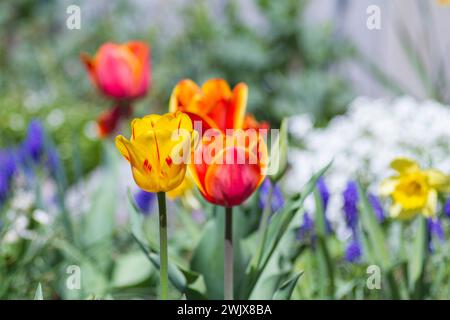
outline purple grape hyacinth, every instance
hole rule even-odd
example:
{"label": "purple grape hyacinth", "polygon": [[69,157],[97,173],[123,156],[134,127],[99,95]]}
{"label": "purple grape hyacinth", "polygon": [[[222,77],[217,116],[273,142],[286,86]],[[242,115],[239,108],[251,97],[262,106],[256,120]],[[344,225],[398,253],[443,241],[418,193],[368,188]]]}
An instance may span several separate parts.
{"label": "purple grape hyacinth", "polygon": [[8,150],[1,150],[0,153],[0,205],[5,201],[7,197],[10,190],[11,184],[11,180],[13,176],[17,169],[15,164],[13,151]]}
{"label": "purple grape hyacinth", "polygon": [[323,177],[320,177],[317,182],[317,187],[321,198],[324,211],[326,211],[328,206],[330,195],[330,193]]}
{"label": "purple grape hyacinth", "polygon": [[136,205],[145,216],[148,216],[151,212],[155,203],[156,199],[156,194],[154,193],[148,192],[141,190],[136,193],[134,197]]}
{"label": "purple grape hyacinth", "polygon": [[343,208],[345,215],[345,219],[347,226],[353,230],[355,230],[357,225],[358,219],[358,204],[359,198],[358,194],[357,185],[355,181],[349,181],[343,193],[344,203]]}
{"label": "purple grape hyacinth", "polygon": [[29,123],[27,134],[22,144],[21,149],[21,154],[25,163],[28,161],[32,161],[35,163],[39,163],[44,152],[45,146],[45,136],[43,126],[39,120],[33,120]]}
{"label": "purple grape hyacinth", "polygon": [[379,223],[383,222],[385,219],[385,213],[380,201],[380,199],[375,195],[371,193],[368,195],[368,199],[373,209],[373,211]]}
{"label": "purple grape hyacinth", "polygon": [[429,239],[428,244],[429,250],[430,252],[434,252],[435,248],[435,240],[437,240],[441,242],[445,241],[445,233],[441,222],[438,218],[432,219],[434,218],[428,218],[427,221],[427,226],[429,233]]}
{"label": "purple grape hyacinth", "polygon": [[[284,200],[282,192],[278,185],[273,186],[272,195],[271,208],[272,212],[276,212],[282,208],[283,208],[284,204]],[[265,179],[261,186],[259,193],[259,206],[262,210],[265,207],[269,193],[269,188],[271,187],[271,183],[270,179]]]}
{"label": "purple grape hyacinth", "polygon": [[311,240],[313,236],[314,232],[314,222],[311,218],[308,212],[305,211],[303,217],[303,222],[301,226],[299,228],[297,234],[297,239],[301,241],[304,241]]}
{"label": "purple grape hyacinth", "polygon": [[354,237],[349,243],[345,251],[345,260],[352,263],[358,262],[362,255],[362,249],[360,244]]}
{"label": "purple grape hyacinth", "polygon": [[450,218],[450,198],[447,198],[443,208],[443,211],[446,216]]}

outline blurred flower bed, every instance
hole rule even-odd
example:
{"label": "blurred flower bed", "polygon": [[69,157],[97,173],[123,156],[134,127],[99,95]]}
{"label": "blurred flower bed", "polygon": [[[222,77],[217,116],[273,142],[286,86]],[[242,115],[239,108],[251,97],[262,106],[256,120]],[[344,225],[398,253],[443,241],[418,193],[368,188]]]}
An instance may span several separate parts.
{"label": "blurred flower bed", "polygon": [[[355,98],[348,82],[335,70],[340,63],[357,57],[352,44],[337,34],[330,24],[317,25],[304,22],[307,1],[251,1],[259,22],[250,25],[236,0],[212,5],[205,1],[177,5],[173,10],[181,25],[135,23],[143,5],[121,1],[88,8],[94,12],[106,10],[101,19],[87,16],[81,33],[66,30],[59,14],[65,10],[63,2],[22,0],[0,4],[0,40],[5,50],[0,53],[0,133],[0,299],[154,299],[158,298],[187,299],[286,299],[448,299],[450,276],[448,245],[450,202],[446,197],[450,189],[449,135],[450,108],[433,100],[421,102],[407,96],[390,99]],[[190,134],[182,139],[184,146],[209,145],[202,139],[198,140],[189,120],[200,119],[223,134],[228,129],[281,128],[276,143],[268,144],[259,137],[244,147],[246,156],[261,148],[266,151],[252,168],[213,165],[193,167],[174,163],[166,130],[185,128]],[[279,158],[279,170],[264,179],[263,167]],[[162,224],[161,192],[167,193],[167,226]],[[231,270],[224,253],[233,242]],[[158,238],[167,228],[168,239]],[[377,281],[368,279],[374,271]],[[231,289],[226,285],[232,273]],[[234,236],[227,238],[229,228]]]}
{"label": "blurred flower bed", "polygon": [[331,161],[333,165],[326,174],[326,181],[331,193],[328,212],[331,220],[335,221],[337,229],[344,229],[342,215],[343,199],[342,194],[350,180],[358,180],[373,193],[377,193],[379,185],[389,173],[386,169],[393,158],[400,156],[413,158],[426,166],[436,167],[444,172],[450,172],[450,163],[447,156],[450,151],[450,132],[447,127],[450,116],[450,111],[447,106],[431,101],[421,103],[410,97],[403,97],[392,100],[386,99],[375,100],[359,96],[350,106],[346,114],[334,118],[325,129],[315,129],[310,116],[306,115],[295,116],[290,119],[291,134],[299,147],[290,149],[290,158],[292,165],[291,174],[287,176],[286,187],[287,192],[296,192],[299,183],[305,183],[313,173]]}

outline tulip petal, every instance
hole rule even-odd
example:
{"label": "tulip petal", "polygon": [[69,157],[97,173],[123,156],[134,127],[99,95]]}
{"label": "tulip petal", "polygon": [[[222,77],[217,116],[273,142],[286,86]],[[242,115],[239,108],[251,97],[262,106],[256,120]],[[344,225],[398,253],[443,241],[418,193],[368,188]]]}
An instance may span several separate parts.
{"label": "tulip petal", "polygon": [[134,74],[134,85],[135,91],[132,95],[139,96],[143,96],[148,89],[150,80],[150,66],[149,61],[150,49],[146,43],[138,41],[130,41],[124,45],[137,59],[139,63],[136,66]]}
{"label": "tulip petal", "polygon": [[[159,178],[158,174],[159,170],[157,163],[155,159],[154,153],[149,150],[154,143],[145,144],[147,149],[143,149],[143,152],[139,147],[122,136],[118,136],[116,139],[116,146],[125,159],[131,163],[133,176],[139,187],[148,192],[158,192]],[[139,144],[144,145],[142,135],[139,139]],[[147,142],[150,139],[146,138]]]}
{"label": "tulip petal", "polygon": [[[201,91],[199,87],[198,87],[196,83],[189,79],[184,79],[179,82],[175,87],[172,92],[169,104],[169,111],[174,112],[178,110],[183,111],[188,111],[188,108],[195,96],[201,95]],[[190,110],[195,113],[200,110]]]}
{"label": "tulip petal", "polygon": [[239,83],[234,87],[233,92],[233,96],[231,100],[230,110],[227,112],[230,116],[227,122],[227,128],[230,124],[232,128],[237,129],[242,128],[243,126],[246,108],[248,96],[248,86],[243,83]]}
{"label": "tulip petal", "polygon": [[162,130],[175,131],[182,130],[192,132],[193,128],[191,119],[185,114],[178,111],[174,113],[169,113],[161,116],[155,124],[154,128],[158,130]]}
{"label": "tulip petal", "polygon": [[227,82],[223,79],[217,78],[213,78],[215,79],[210,79],[203,84],[201,89],[204,95],[202,99],[202,107],[206,108],[202,110],[206,113],[212,109],[221,101],[226,101],[230,99],[232,94],[231,90]]}
{"label": "tulip petal", "polygon": [[[205,185],[207,194],[212,198],[214,203],[229,207],[241,204],[244,201],[254,192],[264,178],[262,174],[259,165],[245,163],[243,164],[235,163],[239,152],[247,153],[245,149],[232,147],[233,148],[227,148],[217,155],[215,159],[215,163],[211,164],[208,169],[205,178]],[[234,160],[233,163],[228,163],[224,160],[230,152]]]}
{"label": "tulip petal", "polygon": [[119,45],[108,43],[102,46],[96,56],[96,70],[99,87],[105,94],[119,99],[123,99],[133,95],[133,86],[135,82],[135,78],[132,72],[137,72],[138,60],[127,50],[122,49]]}
{"label": "tulip petal", "polygon": [[82,52],[80,55],[80,58],[82,62],[85,66],[88,72],[89,77],[92,82],[95,86],[98,86],[98,81],[97,76],[95,70],[95,61],[86,53]]}

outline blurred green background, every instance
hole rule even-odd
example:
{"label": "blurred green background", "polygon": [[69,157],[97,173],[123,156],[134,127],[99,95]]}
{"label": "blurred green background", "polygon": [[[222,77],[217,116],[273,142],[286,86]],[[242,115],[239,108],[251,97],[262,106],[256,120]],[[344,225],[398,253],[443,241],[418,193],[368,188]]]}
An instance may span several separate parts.
{"label": "blurred green background", "polygon": [[[172,88],[180,79],[191,78],[199,84],[211,77],[223,77],[232,85],[242,81],[250,86],[248,109],[260,120],[268,121],[277,128],[283,118],[308,112],[317,127],[325,127],[335,116],[343,113],[355,96],[371,93],[376,96],[409,94],[449,102],[447,59],[435,51],[439,33],[434,30],[431,6],[417,0],[411,7],[403,8],[400,1],[378,0],[384,11],[402,16],[403,10],[417,9],[422,18],[399,22],[384,14],[382,31],[370,33],[365,26],[367,1],[246,0],[150,1],[107,1],[7,0],[0,3],[0,149],[22,142],[31,119],[40,119],[62,159],[68,184],[56,181],[60,198],[57,214],[60,223],[50,227],[37,224],[30,226],[39,236],[35,242],[26,237],[1,249],[0,298],[32,298],[38,282],[43,284],[45,298],[155,298],[158,293],[158,271],[150,264],[131,238],[128,226],[116,222],[117,206],[121,204],[131,213],[125,190],[118,194],[117,181],[121,181],[119,156],[110,141],[102,142],[96,135],[95,119],[112,104],[94,89],[79,58],[80,51],[94,54],[104,41],[123,42],[135,39],[145,41],[151,46],[152,86],[146,97],[137,102],[135,116],[166,111]],[[342,262],[343,244],[330,235],[328,242],[335,267],[340,272],[333,295],[317,294],[317,276],[324,281],[320,288],[328,287],[325,269],[321,271],[310,247],[298,244],[293,230],[285,230],[294,249],[287,245],[276,250],[276,258],[285,263],[269,267],[279,282],[267,285],[277,287],[296,268],[318,271],[305,274],[305,282],[294,298],[391,298],[384,292],[367,291],[365,285],[365,265],[348,265]],[[217,255],[217,248],[210,247],[209,241],[221,223],[210,205],[200,202],[205,214],[201,219],[194,218],[193,211],[179,203],[172,204],[174,233],[171,237],[171,253],[183,268],[197,264],[205,268],[207,281],[217,277],[217,273],[209,272],[209,255],[195,257],[194,250],[197,246]],[[253,251],[252,240],[261,213],[254,196],[249,205],[239,208],[238,233],[245,240],[247,259]],[[84,274],[82,291],[70,292],[65,284],[67,264],[81,264]],[[434,298],[448,294],[438,285],[449,278],[448,259],[435,256],[440,273],[435,279]],[[82,19],[81,30],[70,30],[66,27],[67,5],[80,5]],[[67,211],[64,202],[70,192],[80,195],[83,216]],[[143,223],[150,245],[156,244],[157,218],[153,214]],[[39,173],[29,189],[38,190],[49,177]],[[32,216],[41,204],[34,204],[16,214]],[[328,12],[325,19],[319,19],[309,11],[314,7]],[[92,171],[94,175],[94,188],[84,181]],[[359,33],[359,37],[352,37],[344,29]],[[73,218],[73,226],[67,226],[67,217]],[[366,87],[376,83],[374,91]],[[0,214],[10,212],[7,206]],[[172,297],[180,298],[178,290]],[[270,292],[259,288],[256,292]]]}
{"label": "blurred green background", "polygon": [[[250,24],[242,17],[239,1],[226,1],[219,7],[221,19],[217,19],[217,10],[206,1],[195,1],[170,6],[173,17],[166,23],[135,23],[133,18],[141,9],[128,1],[102,1],[90,6],[88,1],[81,3],[82,30],[68,30],[65,25],[67,3],[55,0],[39,1],[21,0],[0,2],[0,40],[2,49],[0,53],[0,117],[1,147],[12,143],[23,137],[25,127],[31,118],[42,118],[49,133],[55,140],[73,182],[74,170],[71,161],[74,151],[82,157],[83,173],[97,166],[99,159],[99,144],[96,137],[94,122],[99,113],[110,106],[107,100],[100,97],[91,85],[79,57],[81,50],[93,54],[102,43],[108,41],[123,42],[134,38],[150,43],[152,53],[152,88],[147,97],[138,104],[137,114],[166,111],[172,87],[181,79],[190,78],[200,83],[211,77],[223,77],[233,85],[243,80],[250,86],[249,109],[259,120],[267,120],[277,127],[283,117],[302,112],[310,112],[322,124],[338,113],[342,113],[352,97],[352,91],[347,81],[331,70],[340,62],[354,56],[354,50],[349,42],[337,36],[330,23],[311,24],[304,21],[303,16],[308,1],[252,1],[265,27]],[[179,26],[173,26],[174,17],[178,18]]]}

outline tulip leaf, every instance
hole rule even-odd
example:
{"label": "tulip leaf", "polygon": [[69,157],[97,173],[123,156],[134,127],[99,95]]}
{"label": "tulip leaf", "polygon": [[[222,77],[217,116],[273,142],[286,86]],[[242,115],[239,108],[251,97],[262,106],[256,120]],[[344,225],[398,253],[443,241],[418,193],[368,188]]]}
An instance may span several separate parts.
{"label": "tulip leaf", "polygon": [[118,179],[117,174],[118,156],[112,145],[105,144],[105,161],[101,175],[101,187],[94,192],[90,200],[91,206],[89,210],[82,216],[81,223],[81,229],[78,231],[82,246],[89,256],[93,257],[104,272],[108,271],[112,264],[111,253],[115,220],[117,197],[117,183]]}
{"label": "tulip leaf", "polygon": [[288,272],[278,272],[275,270],[269,270],[263,274],[248,298],[248,300],[268,300],[273,299],[273,296],[282,283],[281,281],[286,278],[289,274]]}
{"label": "tulip leaf", "polygon": [[318,276],[319,294],[321,298],[333,298],[334,290],[334,275],[332,263],[326,241],[326,220],[322,200],[316,187],[314,191],[315,206],[316,210],[315,219],[316,239],[317,247],[315,252],[316,254]]}
{"label": "tulip leaf", "polygon": [[147,258],[143,255],[141,251],[133,251],[120,256],[119,256],[114,266],[114,269],[112,275],[112,285],[117,288],[134,286],[142,283],[146,280],[150,278],[154,270],[151,265],[147,263]]}
{"label": "tulip leaf", "polygon": [[204,277],[208,293],[208,298],[215,299],[223,299],[223,256],[224,218],[223,214],[218,213],[215,218],[206,223],[202,236],[194,252],[190,265],[192,270],[204,275]]}
{"label": "tulip leaf", "polygon": [[39,283],[35,292],[34,299],[35,300],[44,300],[43,295],[43,293],[41,283]]}
{"label": "tulip leaf", "polygon": [[[206,299],[206,287],[202,275],[182,268],[170,262],[169,260],[168,270],[168,274],[169,280],[176,289],[180,292],[186,295],[188,299]],[[145,244],[138,239],[133,233],[132,236],[133,238],[147,257],[152,264],[159,270],[160,266],[160,260],[159,256],[155,253],[150,251]]]}
{"label": "tulip leaf", "polygon": [[268,235],[268,245],[265,250],[265,254],[263,257],[263,261],[267,262],[289,225],[296,213],[298,213],[303,206],[303,204],[307,197],[313,192],[318,180],[328,169],[331,163],[312,176],[303,189],[302,193],[298,199],[291,200],[291,203],[287,205],[286,209],[278,214],[273,216],[269,226]]}
{"label": "tulip leaf", "polygon": [[296,215],[300,213],[304,202],[308,196],[312,193],[316,186],[318,180],[328,169],[332,165],[331,161],[329,164],[312,176],[303,189],[302,194],[298,197],[289,200],[284,210],[273,216],[268,226],[266,246],[264,250],[260,265],[257,266],[256,259],[252,260],[247,269],[246,286],[247,297],[248,297],[258,281],[262,273],[263,272],[289,226]]}
{"label": "tulip leaf", "polygon": [[371,263],[376,263],[385,270],[387,270],[391,268],[389,255],[385,241],[385,237],[382,229],[376,218],[376,216],[373,211],[373,209],[369,202],[365,193],[361,187],[361,186],[358,182],[359,210],[360,208],[361,225],[364,232],[367,232],[368,240],[365,244],[370,244],[370,248],[368,248],[373,255],[376,261],[368,261]]}
{"label": "tulip leaf", "polygon": [[273,300],[290,300],[293,292],[298,281],[303,274],[303,271],[301,271],[296,274],[290,279],[280,286],[280,288],[275,292],[273,296]]}
{"label": "tulip leaf", "polygon": [[136,237],[141,240],[142,242],[145,238],[143,229],[144,221],[143,215],[142,215],[137,207],[134,199],[130,189],[127,190],[127,191],[129,211],[130,212],[129,217],[129,224],[132,234]]}
{"label": "tulip leaf", "polygon": [[424,265],[426,257],[427,249],[427,225],[425,217],[419,216],[416,222],[417,231],[416,229],[415,238],[413,244],[413,250],[409,256],[408,271],[409,278],[408,285],[411,292],[419,293],[417,292],[423,288],[420,288],[420,279],[423,274]]}

